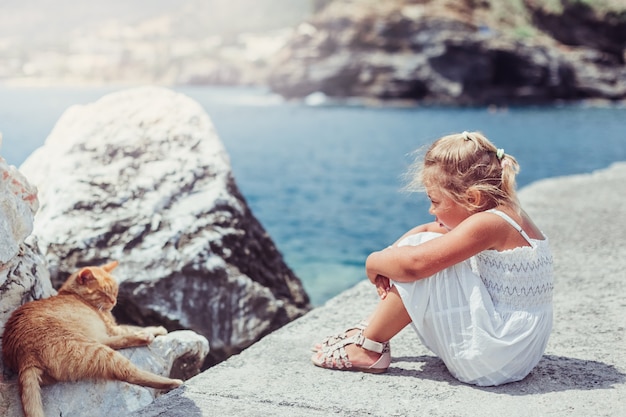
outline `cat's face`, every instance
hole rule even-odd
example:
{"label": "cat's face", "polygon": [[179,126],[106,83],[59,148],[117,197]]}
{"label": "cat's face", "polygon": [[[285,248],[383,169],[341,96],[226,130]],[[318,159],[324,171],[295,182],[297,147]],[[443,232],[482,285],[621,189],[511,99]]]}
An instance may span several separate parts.
{"label": "cat's face", "polygon": [[115,306],[117,299],[119,285],[115,279],[110,273],[118,264],[116,260],[100,267],[94,266],[84,267],[70,276],[60,289],[76,294],[93,306],[100,310],[109,311]]}

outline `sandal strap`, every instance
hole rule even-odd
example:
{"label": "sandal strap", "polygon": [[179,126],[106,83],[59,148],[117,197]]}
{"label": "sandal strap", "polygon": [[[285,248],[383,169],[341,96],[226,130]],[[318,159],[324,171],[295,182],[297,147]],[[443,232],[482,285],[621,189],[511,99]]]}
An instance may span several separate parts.
{"label": "sandal strap", "polygon": [[367,327],[367,321],[361,321],[356,325],[345,330],[344,331],[334,335],[328,336],[321,341],[320,345],[321,349],[327,349],[333,345],[347,338],[348,338],[347,333],[353,330],[362,331]]}
{"label": "sandal strap", "polygon": [[367,350],[383,354],[388,348],[388,342],[377,342],[365,337],[363,334],[363,329],[356,334],[350,337],[344,339],[332,346],[333,349],[340,349],[350,344],[354,344]]}
{"label": "sandal strap", "polygon": [[361,331],[356,336],[355,344],[367,350],[382,354],[385,349],[385,343],[377,342],[365,337]]}
{"label": "sandal strap", "polygon": [[322,353],[326,367],[341,369],[347,368],[351,368],[352,364],[349,359],[346,351],[344,346],[340,346],[331,351],[323,352]]}

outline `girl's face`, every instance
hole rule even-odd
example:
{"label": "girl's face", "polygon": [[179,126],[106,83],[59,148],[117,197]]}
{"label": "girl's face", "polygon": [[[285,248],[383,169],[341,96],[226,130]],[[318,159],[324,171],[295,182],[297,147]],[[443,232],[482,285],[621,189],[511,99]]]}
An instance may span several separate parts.
{"label": "girl's face", "polygon": [[436,220],[440,225],[448,230],[451,230],[472,214],[468,209],[455,201],[446,194],[441,192],[440,188],[433,186],[427,186],[426,188],[427,194],[431,202],[429,213],[435,216]]}

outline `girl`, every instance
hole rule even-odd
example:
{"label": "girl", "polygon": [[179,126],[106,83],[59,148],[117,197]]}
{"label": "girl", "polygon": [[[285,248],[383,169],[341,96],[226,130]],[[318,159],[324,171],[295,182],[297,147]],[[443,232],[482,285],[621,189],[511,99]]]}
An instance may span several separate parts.
{"label": "girl", "polygon": [[552,326],[552,258],[547,239],[519,205],[515,190],[515,176],[519,169],[517,161],[478,132],[465,132],[442,137],[429,147],[422,161],[414,163],[409,190],[425,189],[431,202],[430,212],[436,221],[413,228],[389,248],[370,254],[366,262],[367,277],[375,285],[381,301],[368,321],[326,339],[316,346],[312,361],[322,368],[370,372],[386,372],[391,360],[389,340],[410,323],[425,346],[441,358],[452,375],[461,381],[482,386],[497,385],[523,379],[539,361],[545,349]]}

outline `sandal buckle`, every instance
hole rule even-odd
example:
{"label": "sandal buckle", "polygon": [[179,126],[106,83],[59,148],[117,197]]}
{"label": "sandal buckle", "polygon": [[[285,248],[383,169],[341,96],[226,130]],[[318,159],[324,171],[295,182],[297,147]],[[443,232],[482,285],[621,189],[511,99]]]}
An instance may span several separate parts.
{"label": "sandal buckle", "polygon": [[354,339],[354,344],[367,350],[381,354],[385,352],[386,343],[378,342],[365,337],[362,330]]}

